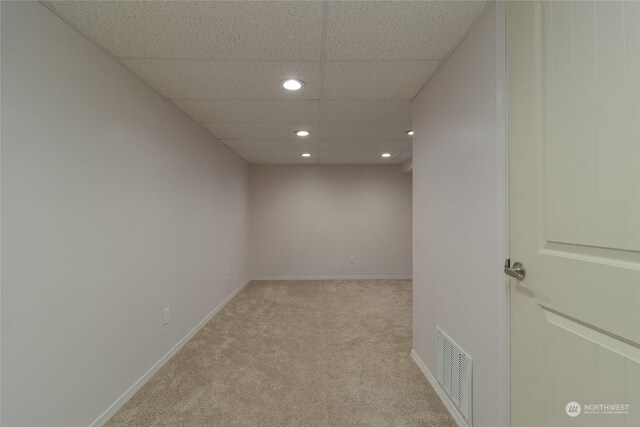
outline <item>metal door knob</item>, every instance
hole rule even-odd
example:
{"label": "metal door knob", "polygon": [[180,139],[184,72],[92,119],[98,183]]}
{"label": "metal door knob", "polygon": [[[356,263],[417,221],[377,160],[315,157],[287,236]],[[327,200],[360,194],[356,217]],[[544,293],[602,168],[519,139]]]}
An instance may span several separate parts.
{"label": "metal door knob", "polygon": [[512,267],[510,264],[510,259],[506,259],[504,273],[520,281],[522,281],[526,276],[526,271],[525,267],[521,262],[515,262]]}

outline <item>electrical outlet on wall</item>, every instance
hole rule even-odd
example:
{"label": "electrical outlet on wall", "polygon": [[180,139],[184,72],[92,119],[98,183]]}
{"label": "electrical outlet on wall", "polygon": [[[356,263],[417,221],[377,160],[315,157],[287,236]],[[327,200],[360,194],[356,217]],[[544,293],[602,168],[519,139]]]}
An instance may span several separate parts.
{"label": "electrical outlet on wall", "polygon": [[171,308],[167,307],[163,310],[163,326],[166,326],[169,322],[169,315],[170,309]]}
{"label": "electrical outlet on wall", "polygon": [[354,264],[355,262],[355,257],[353,256],[349,256],[348,261],[350,264]]}
{"label": "electrical outlet on wall", "polygon": [[228,281],[231,279],[232,274],[232,270],[230,269],[229,269],[225,271],[225,280]]}

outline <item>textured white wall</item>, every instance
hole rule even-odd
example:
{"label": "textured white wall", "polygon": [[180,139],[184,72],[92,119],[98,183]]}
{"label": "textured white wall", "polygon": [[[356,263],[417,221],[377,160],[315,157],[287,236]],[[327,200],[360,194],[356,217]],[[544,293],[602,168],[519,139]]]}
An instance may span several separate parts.
{"label": "textured white wall", "polygon": [[[248,165],[43,6],[35,2],[2,2],[2,165],[2,426],[80,426],[90,424],[200,321],[248,277]],[[171,306],[170,324],[162,327],[162,309]],[[225,281],[224,270],[233,270],[231,281]]]}
{"label": "textured white wall", "polygon": [[503,333],[506,329],[506,284],[501,271],[505,256],[505,209],[503,129],[500,118],[500,50],[501,36],[496,18],[497,10],[493,5],[485,13],[468,36],[417,97],[413,106],[413,168],[414,238],[413,345],[416,352],[434,376],[436,375],[436,354],[435,327],[439,326],[473,357],[473,426],[493,426],[506,425],[507,402],[506,387],[506,348]]}
{"label": "textured white wall", "polygon": [[[402,173],[398,165],[251,165],[250,172],[251,202],[251,275],[258,278],[331,277],[411,277],[411,176]],[[355,256],[355,264],[348,263],[349,256]]]}

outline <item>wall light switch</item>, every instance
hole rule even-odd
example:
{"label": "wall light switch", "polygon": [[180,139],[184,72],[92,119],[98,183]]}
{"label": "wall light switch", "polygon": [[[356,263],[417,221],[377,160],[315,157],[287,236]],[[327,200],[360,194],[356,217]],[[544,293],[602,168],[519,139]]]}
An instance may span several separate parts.
{"label": "wall light switch", "polygon": [[354,264],[355,263],[355,259],[354,256],[349,256],[348,261],[350,264]]}
{"label": "wall light switch", "polygon": [[169,316],[170,308],[168,307],[163,310],[163,326],[166,326],[169,322]]}

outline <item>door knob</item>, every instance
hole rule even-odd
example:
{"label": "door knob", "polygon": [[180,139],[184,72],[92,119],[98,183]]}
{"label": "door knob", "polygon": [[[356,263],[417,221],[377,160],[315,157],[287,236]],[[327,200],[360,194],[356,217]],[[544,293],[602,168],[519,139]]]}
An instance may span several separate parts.
{"label": "door knob", "polygon": [[524,265],[519,262],[515,262],[512,267],[510,264],[510,258],[505,261],[504,273],[520,281],[522,281],[526,276],[526,270]]}

